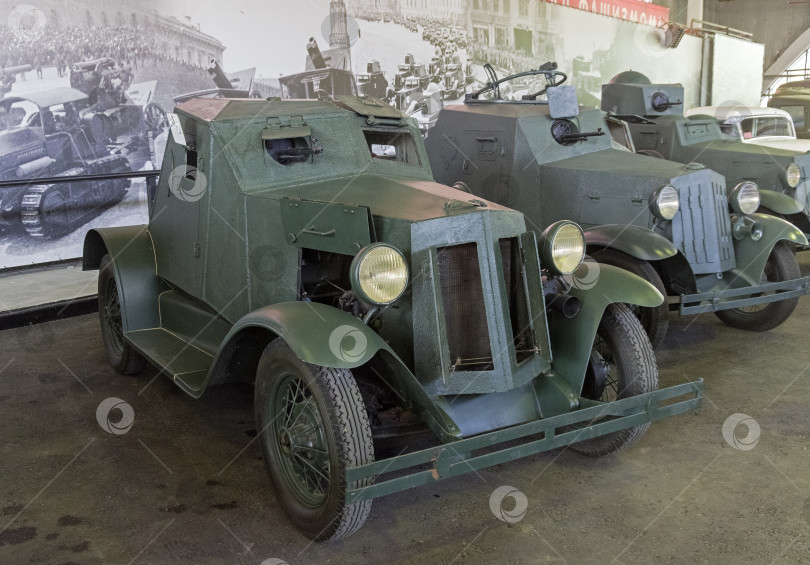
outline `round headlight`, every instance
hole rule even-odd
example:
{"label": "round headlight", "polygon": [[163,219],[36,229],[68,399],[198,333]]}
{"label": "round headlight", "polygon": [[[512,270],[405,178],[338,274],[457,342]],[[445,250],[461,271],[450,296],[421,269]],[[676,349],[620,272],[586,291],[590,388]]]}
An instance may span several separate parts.
{"label": "round headlight", "polygon": [[754,182],[748,181],[744,181],[736,186],[733,190],[730,196],[730,203],[733,210],[738,213],[747,215],[755,212],[760,207],[760,196],[758,187]]}
{"label": "round headlight", "polygon": [[352,288],[362,301],[376,305],[385,305],[394,302],[404,293],[408,280],[408,268],[403,254],[392,246],[378,243],[365,247],[354,258],[351,263],[350,274]]}
{"label": "round headlight", "polygon": [[799,167],[796,163],[791,163],[786,170],[786,180],[788,184],[791,188],[796,188],[801,181],[801,171]]}
{"label": "round headlight", "polygon": [[679,210],[679,193],[672,185],[664,185],[653,192],[650,197],[649,202],[651,212],[660,219],[665,220],[672,220]]}
{"label": "round headlight", "polygon": [[546,228],[541,236],[542,254],[544,265],[561,275],[567,275],[576,271],[584,260],[585,252],[585,242],[582,230],[576,223],[562,219]]}

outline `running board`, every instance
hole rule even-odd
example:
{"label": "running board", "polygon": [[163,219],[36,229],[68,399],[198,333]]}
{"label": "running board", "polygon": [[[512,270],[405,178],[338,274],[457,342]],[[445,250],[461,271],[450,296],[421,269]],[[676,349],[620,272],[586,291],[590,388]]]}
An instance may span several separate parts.
{"label": "running board", "polygon": [[213,356],[163,328],[150,329],[125,332],[125,338],[136,350],[189,394],[198,395],[213,362]]}

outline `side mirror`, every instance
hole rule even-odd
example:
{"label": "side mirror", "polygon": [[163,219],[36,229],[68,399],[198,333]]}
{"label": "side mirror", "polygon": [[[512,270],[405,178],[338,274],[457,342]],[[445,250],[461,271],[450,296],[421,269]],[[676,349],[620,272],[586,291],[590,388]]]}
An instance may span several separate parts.
{"label": "side mirror", "polygon": [[551,119],[571,118],[577,116],[579,112],[579,106],[576,91],[574,87],[570,85],[550,87],[547,90],[547,96]]}

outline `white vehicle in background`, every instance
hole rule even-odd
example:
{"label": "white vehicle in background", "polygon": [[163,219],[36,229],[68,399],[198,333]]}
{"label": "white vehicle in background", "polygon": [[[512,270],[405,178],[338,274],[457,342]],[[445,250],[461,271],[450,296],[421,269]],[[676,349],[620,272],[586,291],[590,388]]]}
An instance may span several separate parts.
{"label": "white vehicle in background", "polygon": [[768,107],[732,106],[707,106],[694,108],[685,112],[686,117],[701,115],[707,115],[715,117],[720,123],[721,131],[743,142],[781,149],[806,152],[810,150],[810,139],[797,139],[794,124],[789,113],[781,109]]}

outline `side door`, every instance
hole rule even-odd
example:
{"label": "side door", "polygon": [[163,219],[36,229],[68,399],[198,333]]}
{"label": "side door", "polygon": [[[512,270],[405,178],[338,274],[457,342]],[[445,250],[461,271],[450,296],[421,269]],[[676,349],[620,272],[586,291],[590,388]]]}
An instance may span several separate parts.
{"label": "side door", "polygon": [[190,294],[197,297],[201,295],[203,263],[202,222],[209,198],[207,176],[207,164],[204,159],[206,143],[205,135],[198,135],[196,121],[180,115],[186,144],[179,143],[171,136],[162,168],[161,182],[158,188],[150,220],[150,228],[158,245],[155,249],[158,275]]}

